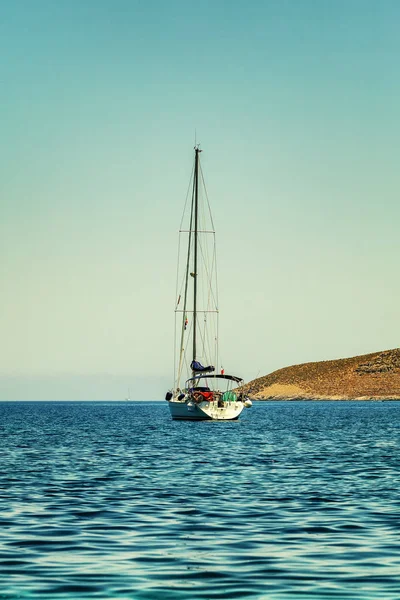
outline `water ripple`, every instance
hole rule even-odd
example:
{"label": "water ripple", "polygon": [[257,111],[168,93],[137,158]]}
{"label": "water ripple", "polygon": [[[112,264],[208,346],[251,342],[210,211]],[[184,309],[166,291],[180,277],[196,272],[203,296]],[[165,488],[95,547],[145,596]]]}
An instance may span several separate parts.
{"label": "water ripple", "polygon": [[400,455],[400,403],[302,402],[257,404],[236,423],[196,423],[171,421],[166,403],[133,403],[0,403],[2,469],[0,476],[0,598],[149,600],[257,598],[261,600],[317,599],[354,600],[397,599],[400,595],[400,501],[398,496]]}

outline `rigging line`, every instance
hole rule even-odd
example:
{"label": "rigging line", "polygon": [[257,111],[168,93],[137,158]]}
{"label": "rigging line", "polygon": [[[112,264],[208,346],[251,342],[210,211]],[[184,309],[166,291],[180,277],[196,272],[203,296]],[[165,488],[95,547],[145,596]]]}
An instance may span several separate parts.
{"label": "rigging line", "polygon": [[216,244],[215,235],[214,238],[214,256],[215,274],[215,279],[216,285],[215,290],[216,298],[216,304],[218,311],[216,322],[216,337],[215,341],[216,349],[216,361],[218,366],[220,360],[219,355],[219,305],[218,282],[218,272],[217,265]]}
{"label": "rigging line", "polygon": [[215,361],[213,359],[214,354],[211,347],[211,335],[207,335],[207,326],[210,330],[210,323],[205,321],[204,322],[204,353],[208,358],[207,362],[212,365]]}
{"label": "rigging line", "polygon": [[[195,312],[200,313],[217,313],[220,311],[216,310],[198,310]],[[187,311],[179,310],[174,311],[177,313],[181,313],[184,312],[187,314],[191,314],[194,312],[191,310],[185,310]]]}
{"label": "rigging line", "polygon": [[176,294],[175,299],[176,303],[175,308],[176,309],[179,303],[179,299],[181,295],[183,284],[183,282],[182,282],[179,290],[179,283],[180,259],[180,247],[181,243],[180,240],[180,236],[178,236],[178,253],[177,262],[176,283]]}
{"label": "rigging line", "polygon": [[181,346],[180,355],[180,364],[177,379],[177,383],[178,383],[177,387],[182,387],[180,386],[180,382],[182,375],[183,367],[185,366],[186,367],[186,371],[189,372],[189,367],[187,357],[188,352],[190,352],[190,339],[192,327],[192,323],[191,323],[188,330],[186,347]]}
{"label": "rigging line", "polygon": [[[186,310],[187,306],[188,284],[189,275],[190,267],[190,255],[192,236],[192,230],[194,211],[195,189],[193,184],[192,199],[191,207],[190,226],[190,231],[189,235],[187,255],[186,270],[185,284],[184,299],[184,304],[183,309]],[[183,313],[182,316],[181,339],[180,346],[181,352],[180,350],[181,357],[182,355],[183,342],[185,327],[184,328],[185,319],[185,313]],[[179,372],[181,372],[181,360],[180,358],[179,367]]]}
{"label": "rigging line", "polygon": [[[177,263],[176,286],[176,293],[175,302],[178,303],[177,299],[182,293],[185,282],[185,272],[184,274],[179,288],[180,255],[181,237],[179,234],[178,239],[178,258]],[[189,194],[192,183],[194,171],[194,164],[193,166],[185,198],[185,202],[182,215],[179,229],[182,229],[183,222],[185,217]],[[174,345],[174,374],[177,373],[177,337],[175,334]],[[185,300],[186,305],[187,289],[188,267],[186,267],[186,277]],[[181,348],[183,341],[183,332],[185,315],[183,314],[181,341]],[[189,230],[188,253],[190,253],[191,234]],[[175,331],[177,331],[177,316],[175,313]],[[190,220],[190,230],[192,226],[192,220]],[[181,358],[179,359],[179,366],[181,362]]]}
{"label": "rigging line", "polygon": [[[212,246],[205,241],[205,247],[203,243],[200,246],[205,269],[207,274],[207,284],[203,291],[205,295],[204,300],[207,307],[215,306],[218,314],[218,284],[216,258],[216,236],[214,230]],[[210,362],[219,366],[219,313],[212,321],[212,327],[209,319],[208,324],[209,334],[204,341],[205,345],[204,350],[210,357],[214,357]],[[211,226],[214,226],[207,196],[208,210],[208,221],[211,221]],[[206,210],[203,210],[202,217],[205,223],[204,228],[207,228],[207,223]],[[203,179],[203,187],[206,195],[208,191],[205,189],[204,178]],[[204,201],[202,205],[204,209],[206,209]],[[206,333],[207,329],[205,324],[204,328]]]}
{"label": "rigging line", "polygon": [[[186,346],[182,346],[180,350],[180,364],[178,372],[178,377],[177,377],[179,384],[182,376],[182,372],[185,365],[188,372],[187,357],[188,351],[188,347],[190,347],[190,338],[191,334],[192,324],[190,324],[189,328],[187,331],[187,342]],[[181,387],[180,385],[177,387]]]}
{"label": "rigging line", "polygon": [[[187,342],[187,348],[182,348],[182,366],[181,371],[179,377],[179,381],[183,373],[182,372],[184,366],[186,368],[186,372],[189,373],[190,370],[191,358],[188,359],[188,353],[189,355],[191,350],[190,347],[190,338],[192,326],[192,323],[189,327]],[[189,360],[190,362],[187,361]]]}
{"label": "rigging line", "polygon": [[181,230],[185,215],[186,211],[187,204],[189,196],[189,193],[192,186],[192,182],[194,174],[194,164],[192,167],[192,170],[189,182],[186,194],[184,207],[181,219],[179,230]]}
{"label": "rigging line", "polygon": [[207,350],[207,317],[206,313],[203,314],[202,327],[202,352],[204,356],[207,356],[207,360],[209,356],[209,352]]}
{"label": "rigging line", "polygon": [[[203,260],[203,265],[206,273],[207,279],[207,283],[208,293],[211,297],[213,299],[215,308],[218,310],[217,297],[217,280],[216,283],[216,289],[214,294],[213,283],[213,278],[217,274],[216,264],[214,264],[214,259],[209,259],[206,255],[206,252],[208,256],[208,245],[204,251],[203,246],[200,240],[199,246],[200,248],[200,253]],[[213,255],[216,256],[215,247],[215,234],[214,236],[214,242]],[[209,264],[211,265],[211,269],[209,268]]]}
{"label": "rigging line", "polygon": [[209,353],[207,353],[206,344],[206,331],[205,327],[203,332],[201,328],[199,328],[199,330],[201,341],[201,358],[206,362],[208,361]]}
{"label": "rigging line", "polygon": [[[202,347],[202,352],[206,359],[208,364],[215,364],[215,360],[218,356],[218,352],[215,352],[216,326],[216,319],[209,318],[205,322],[203,317],[202,335],[201,337]],[[212,300],[214,299],[213,282],[213,265],[209,255],[210,245],[206,244],[204,247],[203,243],[200,247],[203,260],[203,265],[207,274],[206,284],[202,289],[203,304],[207,307],[206,313],[212,313],[217,311],[208,310],[213,306]],[[213,239],[215,243],[215,235]],[[210,271],[209,265],[211,265],[211,269]]]}
{"label": "rigging line", "polygon": [[[210,273],[210,269],[209,269],[211,262],[210,264],[209,247],[209,238],[205,236],[203,241],[203,236],[200,236],[199,241],[200,250],[206,272],[207,278],[209,281]],[[205,216],[206,215],[202,214],[202,218],[205,222]]]}
{"label": "rigging line", "polygon": [[[212,245],[207,246],[207,251],[212,252],[212,256],[208,258],[208,263],[211,267],[209,278],[212,295],[214,302],[216,307],[218,307],[218,290],[216,272],[217,274],[216,253],[216,235],[214,230],[214,232]],[[212,283],[215,276],[215,286],[212,286]],[[211,214],[210,217],[212,219]]]}
{"label": "rigging line", "polygon": [[215,357],[213,343],[213,338],[215,338],[214,325],[214,321],[211,328],[210,324],[208,319],[207,322],[208,323],[204,323],[204,327],[208,326],[209,330],[209,334],[207,337],[207,351],[209,356],[211,360],[210,361],[211,364],[215,364]]}
{"label": "rigging line", "polygon": [[179,290],[177,290],[176,294],[176,296],[177,294],[176,311],[180,301],[178,303],[179,298],[182,299],[184,295],[183,289],[184,291],[185,277],[185,272],[184,270],[182,277],[181,284]]}
{"label": "rigging line", "polygon": [[[218,305],[218,297],[217,278],[215,288],[215,295],[212,284],[213,278],[213,269],[216,273],[216,242],[215,231],[213,231],[214,236],[213,239],[213,256],[214,257],[210,258],[209,253],[209,244],[206,243],[206,237],[205,240],[205,250],[202,242],[202,238],[200,236],[200,249],[202,254],[203,260],[207,275],[208,280],[211,288],[213,292],[213,297],[216,308]],[[209,217],[211,221],[211,225],[214,229],[214,225],[212,221],[212,217],[207,197]],[[207,220],[205,210],[202,213],[202,218],[206,228]],[[203,184],[204,190],[206,193],[204,182],[203,178]],[[209,264],[212,267],[210,272]],[[204,208],[204,203],[202,205]]]}
{"label": "rigging line", "polygon": [[[209,217],[214,232],[212,252],[212,258],[210,259],[208,255],[209,246],[207,244],[207,261],[205,258],[206,270],[208,265],[211,265],[211,269],[208,269],[208,298],[207,303],[208,307],[214,304],[219,314],[218,306],[219,306],[218,289],[218,276],[217,263],[216,242],[215,229],[206,187],[203,174],[201,170],[201,175],[204,191],[206,197]],[[216,365],[219,366],[219,346],[218,342],[219,338],[219,315],[218,313],[215,320],[215,332],[213,327],[215,348],[213,353],[209,348],[210,356],[215,354],[216,361]],[[215,287],[213,286],[214,276],[215,278]],[[204,219],[206,223],[206,218],[204,214]],[[207,342],[211,343],[210,338]]]}
{"label": "rigging line", "polygon": [[[203,296],[203,301],[206,308],[207,312],[215,312],[209,309],[214,306],[212,301],[214,297],[213,292],[213,266],[212,260],[209,259],[209,248],[207,244],[206,248],[207,254],[207,261],[205,258],[205,264],[207,275],[208,275],[206,285],[203,290],[204,298]],[[208,267],[210,264],[211,268]]]}
{"label": "rigging line", "polygon": [[219,309],[219,294],[218,290],[219,290],[218,278],[217,257],[217,248],[216,239],[214,235],[213,259],[213,261],[215,268],[215,300],[217,309]]}
{"label": "rigging line", "polygon": [[[208,340],[208,352],[210,357],[214,357],[215,356],[214,347],[214,342],[216,335],[215,327],[217,319],[218,319],[218,313],[213,319],[212,314],[209,319],[207,317],[207,322],[210,334],[209,333]],[[206,327],[206,319],[204,322],[204,330]],[[211,362],[215,362],[214,358]],[[210,321],[212,324],[212,326],[210,326]]]}
{"label": "rigging line", "polygon": [[[181,297],[181,300],[184,296],[184,291],[186,280],[186,267],[182,272],[180,287],[177,287],[176,294],[177,298]],[[179,273],[181,270],[181,266],[182,258],[180,254],[181,240],[181,236],[179,236],[178,251],[179,252],[177,270],[177,277],[179,277]],[[188,243],[190,243],[190,234],[189,236]],[[189,230],[189,234],[191,233]]]}
{"label": "rigging line", "polygon": [[[213,251],[213,255],[210,261],[211,266],[210,277],[209,293],[218,312],[218,284],[217,279],[216,256],[216,245],[215,234],[214,236]],[[212,283],[215,277],[215,285],[213,288]],[[210,302],[211,305],[211,299]]]}
{"label": "rigging line", "polygon": [[215,364],[215,359],[219,353],[215,353],[214,345],[217,338],[218,318],[218,314],[212,313],[205,313],[203,316],[203,321],[202,328],[198,327],[201,333],[202,351],[202,357],[206,357],[205,360],[210,364]]}
{"label": "rigging line", "polygon": [[[177,364],[177,338],[176,334],[177,320],[177,315],[175,312],[174,319],[174,333],[175,331],[174,340],[174,357],[173,376],[172,381],[175,381],[176,374],[177,372],[177,368],[176,370]],[[176,388],[177,387],[176,382],[175,383],[174,388]]]}
{"label": "rigging line", "polygon": [[219,348],[218,339],[219,341],[218,334],[218,328],[219,320],[217,317],[216,329],[217,331],[215,339],[215,347],[216,363],[216,367],[219,371],[220,370],[220,366],[219,365],[223,366],[223,364],[222,360],[220,363],[219,354]]}
{"label": "rigging line", "polygon": [[203,185],[207,202],[208,210],[209,210],[209,214],[213,230],[214,229],[215,229],[209,201],[207,190],[205,183],[202,169],[200,164],[200,172],[201,178]]}
{"label": "rigging line", "polygon": [[[212,316],[209,319],[208,311],[202,311],[203,317],[200,322],[200,316],[198,313],[198,319],[197,319],[199,334],[200,332],[200,338],[201,357],[208,361],[208,365],[211,361],[210,359],[212,355],[209,350],[209,342],[210,328],[213,322]],[[198,356],[199,361],[200,360],[200,356]]]}

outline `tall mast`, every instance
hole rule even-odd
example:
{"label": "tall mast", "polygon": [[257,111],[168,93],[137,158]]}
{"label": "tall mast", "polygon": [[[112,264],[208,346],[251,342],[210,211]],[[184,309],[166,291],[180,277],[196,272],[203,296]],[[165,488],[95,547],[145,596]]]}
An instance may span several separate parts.
{"label": "tall mast", "polygon": [[194,182],[194,268],[193,272],[194,280],[193,312],[193,355],[192,360],[196,361],[196,350],[197,316],[197,262],[198,240],[198,176],[199,158],[199,154],[201,151],[198,146],[195,146],[195,159]]}

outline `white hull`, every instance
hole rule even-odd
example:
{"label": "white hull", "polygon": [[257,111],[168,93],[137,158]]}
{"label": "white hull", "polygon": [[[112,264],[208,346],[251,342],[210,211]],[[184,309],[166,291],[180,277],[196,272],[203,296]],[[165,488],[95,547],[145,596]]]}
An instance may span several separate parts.
{"label": "white hull", "polygon": [[190,400],[188,401],[180,401],[176,399],[171,399],[168,402],[172,418],[178,420],[234,420],[238,419],[244,407],[244,403],[240,401],[230,402],[224,402],[224,406],[218,406],[218,402],[212,401],[211,402],[205,401],[197,403]]}

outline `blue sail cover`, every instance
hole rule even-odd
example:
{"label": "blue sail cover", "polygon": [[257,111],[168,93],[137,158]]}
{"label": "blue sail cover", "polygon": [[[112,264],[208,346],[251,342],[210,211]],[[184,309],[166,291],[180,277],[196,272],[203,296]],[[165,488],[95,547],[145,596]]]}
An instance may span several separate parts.
{"label": "blue sail cover", "polygon": [[202,373],[213,372],[215,369],[215,367],[210,365],[205,367],[199,362],[197,361],[192,361],[190,368],[195,372]]}

